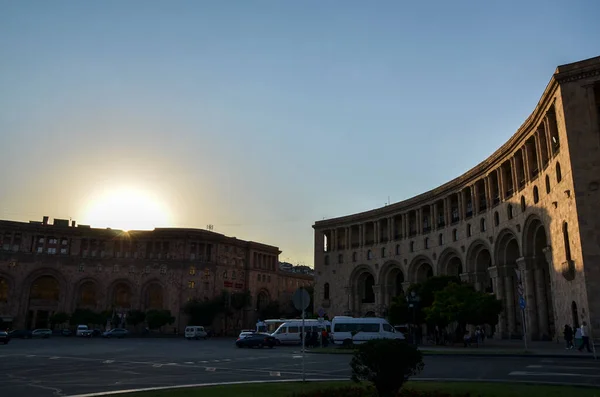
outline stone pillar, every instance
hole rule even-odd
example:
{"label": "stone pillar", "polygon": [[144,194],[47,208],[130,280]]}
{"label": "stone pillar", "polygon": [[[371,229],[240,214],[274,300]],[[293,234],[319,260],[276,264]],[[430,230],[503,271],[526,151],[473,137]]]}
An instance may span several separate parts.
{"label": "stone pillar", "polygon": [[548,305],[546,292],[545,275],[544,269],[538,264],[534,269],[535,277],[536,301],[536,308],[538,319],[538,327],[539,337],[542,341],[546,337],[550,337],[550,329],[548,311]]}
{"label": "stone pillar", "polygon": [[476,272],[478,273],[474,273],[474,286],[477,291],[481,291],[482,292],[486,290],[488,279],[486,273],[482,272]]}
{"label": "stone pillar", "polygon": [[464,203],[463,196],[463,192],[461,191],[457,193],[458,202],[459,220],[460,221],[464,220],[465,218]]}
{"label": "stone pillar", "polygon": [[437,203],[433,205],[432,206],[432,218],[433,216],[432,223],[432,230],[437,230],[438,228],[438,220],[439,212]]}
{"label": "stone pillar", "polygon": [[423,233],[422,222],[422,206],[415,211],[416,213],[416,234],[419,235]]}
{"label": "stone pillar", "polygon": [[521,149],[522,160],[523,166],[523,171],[525,178],[524,177],[526,185],[528,183],[530,179],[531,171],[532,167],[530,167],[527,150],[527,146],[525,143]]}
{"label": "stone pillar", "polygon": [[519,189],[519,180],[517,171],[516,166],[516,159],[514,155],[510,160],[511,168],[511,175],[513,183],[513,194],[515,194]]}
{"label": "stone pillar", "polygon": [[472,215],[474,216],[479,213],[478,191],[477,185],[478,184],[474,184],[470,186],[471,197],[472,207]]}
{"label": "stone pillar", "polygon": [[380,242],[379,235],[379,221],[374,221],[373,224],[373,229],[374,231],[373,236],[373,240],[374,244],[378,244]]}
{"label": "stone pillar", "polygon": [[378,284],[374,284],[372,288],[374,293],[375,299],[375,303],[376,311],[379,311],[379,309],[382,303],[381,290],[381,286]]}
{"label": "stone pillar", "polygon": [[346,295],[346,302],[345,304],[346,312],[351,312],[353,311],[351,303],[351,298],[352,294],[351,293],[351,288],[348,286],[344,286],[346,287],[343,287],[345,295]]}
{"label": "stone pillar", "polygon": [[486,210],[490,210],[492,208],[493,204],[493,200],[491,188],[491,179],[489,175],[484,178],[485,199],[486,205]]}
{"label": "stone pillar", "polygon": [[448,227],[451,223],[451,201],[450,197],[446,197],[443,202],[444,208],[444,218],[445,226]]}
{"label": "stone pillar", "polygon": [[360,246],[365,246],[366,244],[366,223],[364,223],[360,225],[360,233],[361,239]]}
{"label": "stone pillar", "polygon": [[[521,274],[521,279],[524,290],[524,297],[526,301],[526,335],[529,341],[534,338],[536,339],[539,334],[538,321],[537,313],[536,312],[537,308],[535,282],[534,278],[535,264],[533,258],[529,257],[522,257],[517,259],[517,263],[519,271]],[[521,310],[519,306],[519,311]]]}
{"label": "stone pillar", "polygon": [[542,155],[540,138],[539,133],[540,133],[539,129],[535,132],[534,136],[535,148],[536,153],[537,163],[538,172],[541,173],[543,169],[543,162]]}
{"label": "stone pillar", "polygon": [[498,267],[494,266],[488,268],[488,272],[493,282],[493,286],[495,295],[498,300],[502,301],[503,305],[504,305],[502,313],[500,313],[496,332],[493,336],[497,339],[506,337],[507,333],[506,314],[506,305],[504,301],[504,279],[502,269]]}
{"label": "stone pillar", "polygon": [[505,276],[504,275],[505,293],[506,297],[505,301],[507,317],[507,329],[509,337],[517,333],[516,312],[515,304],[514,299],[515,293],[514,289],[513,276],[514,272],[513,267],[507,266]]}
{"label": "stone pillar", "polygon": [[504,173],[501,167],[499,168],[498,169],[497,175],[498,185],[498,190],[500,202],[504,201],[505,196],[505,192],[506,192],[503,181],[504,175],[503,176]]}

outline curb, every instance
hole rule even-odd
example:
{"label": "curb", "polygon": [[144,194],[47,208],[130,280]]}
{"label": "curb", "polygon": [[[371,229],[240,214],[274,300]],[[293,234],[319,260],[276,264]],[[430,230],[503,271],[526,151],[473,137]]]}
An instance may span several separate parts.
{"label": "curb", "polygon": [[[569,359],[583,359],[594,360],[594,355],[562,355],[558,354],[514,353],[483,353],[441,352],[422,351],[423,356],[448,357],[480,357],[485,358],[496,357],[519,358],[540,358]],[[330,352],[306,351],[307,354],[324,355],[352,355],[352,352],[336,353]],[[294,351],[294,354],[301,354],[301,352]]]}
{"label": "curb", "polygon": [[[285,379],[281,380],[255,381],[240,381],[192,384],[146,388],[130,389],[104,392],[70,395],[65,397],[97,397],[145,392],[156,391],[219,386],[250,384],[290,383],[294,383],[303,382],[299,379]],[[515,380],[493,379],[468,379],[446,378],[412,378],[408,382],[436,382],[481,383],[516,384],[541,385],[552,386],[573,387],[593,389],[599,389],[600,385],[593,385],[581,383],[548,382]],[[306,379],[306,382],[339,382],[341,379]]]}

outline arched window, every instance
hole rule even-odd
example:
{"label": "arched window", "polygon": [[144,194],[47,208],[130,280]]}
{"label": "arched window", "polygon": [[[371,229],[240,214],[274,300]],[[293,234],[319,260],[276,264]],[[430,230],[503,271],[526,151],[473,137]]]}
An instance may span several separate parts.
{"label": "arched window", "polygon": [[497,226],[499,225],[499,213],[496,211],[495,210],[494,217],[494,225]]}
{"label": "arched window", "polygon": [[439,245],[443,245],[444,243],[444,236],[441,232],[438,237],[438,243]]}
{"label": "arched window", "polygon": [[357,253],[355,252],[353,252],[352,257],[352,261],[355,262],[357,261]]}
{"label": "arched window", "polygon": [[225,271],[223,273],[223,279],[227,279],[228,277],[228,273],[229,272]]}
{"label": "arched window", "polygon": [[539,194],[537,186],[534,186],[533,189],[533,194],[534,204],[537,204],[539,201]]}
{"label": "arched window", "polygon": [[324,259],[324,263],[325,265],[329,265],[329,256],[325,256]]}
{"label": "arched window", "polygon": [[381,249],[381,257],[384,258],[385,258],[386,254],[386,249],[387,248],[383,247]]}
{"label": "arched window", "polygon": [[481,232],[485,232],[486,230],[486,222],[485,218],[482,218],[480,221],[480,230]]}
{"label": "arched window", "polygon": [[373,258],[372,251],[370,250],[368,250],[367,255],[367,259],[369,260]]}
{"label": "arched window", "polygon": [[556,175],[557,183],[560,183],[562,179],[562,176],[560,163],[557,162],[556,165]]}
{"label": "arched window", "polygon": [[343,254],[339,254],[338,257],[338,263],[341,264],[343,263]]}
{"label": "arched window", "polygon": [[509,220],[513,218],[513,209],[512,204],[509,204],[507,207],[507,216]]}
{"label": "arched window", "polygon": [[550,193],[551,188],[550,183],[550,179],[548,175],[546,175],[545,179],[545,183],[546,193]]}
{"label": "arched window", "polygon": [[521,211],[524,212],[525,212],[526,208],[526,202],[524,196],[521,196],[520,204],[521,208]]}
{"label": "arched window", "polygon": [[325,283],[324,286],[324,299],[328,300],[329,298],[330,300],[330,287],[329,283]]}
{"label": "arched window", "polygon": [[395,249],[395,253],[396,255],[400,255],[400,244],[397,244]]}
{"label": "arched window", "polygon": [[410,243],[410,252],[414,252],[414,243],[412,240]]}
{"label": "arched window", "polygon": [[257,281],[260,282],[261,280],[261,276],[259,273],[257,276]]}
{"label": "arched window", "polygon": [[458,239],[458,234],[457,229],[453,229],[452,234],[452,238],[455,243]]}
{"label": "arched window", "polygon": [[467,224],[466,229],[466,231],[467,237],[471,237],[472,233],[471,224]]}
{"label": "arched window", "polygon": [[565,255],[566,261],[570,261],[572,260],[571,255],[570,242],[568,230],[568,224],[567,222],[563,222],[563,233],[564,245]]}

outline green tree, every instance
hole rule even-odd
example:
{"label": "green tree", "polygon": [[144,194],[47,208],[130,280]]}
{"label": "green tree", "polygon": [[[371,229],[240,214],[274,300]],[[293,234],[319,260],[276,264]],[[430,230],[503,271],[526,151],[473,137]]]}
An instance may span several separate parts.
{"label": "green tree", "polygon": [[272,301],[269,301],[267,305],[259,311],[259,318],[264,320],[267,319],[276,319],[280,318],[282,314],[281,311],[279,302],[271,300]]}
{"label": "green tree", "polygon": [[49,318],[49,319],[51,326],[51,328],[53,328],[57,325],[67,323],[70,317],[67,313],[63,312],[58,312],[54,314]]}
{"label": "green tree", "polygon": [[134,310],[136,309],[128,311],[127,320],[126,318],[127,323],[136,327],[140,324],[144,322],[146,318],[146,313],[140,310]]}
{"label": "green tree", "polygon": [[464,330],[467,324],[475,325],[486,323],[492,325],[496,324],[498,316],[502,310],[502,303],[493,296],[483,292],[477,291],[469,284],[463,284],[451,283],[442,290],[435,293],[435,299],[432,305],[424,310],[428,321],[441,327],[447,326],[449,323],[457,322],[459,326],[458,331],[460,332]]}
{"label": "green tree", "polygon": [[394,298],[389,307],[388,312],[388,320],[392,325],[396,325],[405,324],[410,322],[410,315],[409,308],[404,296],[402,295]]}
{"label": "green tree", "polygon": [[170,310],[149,310],[145,315],[146,320],[149,329],[158,329],[168,324],[173,324],[175,318],[171,314]]}
{"label": "green tree", "polygon": [[207,326],[211,326],[217,316],[221,313],[222,307],[221,300],[217,298],[209,301],[200,301],[194,300],[187,302],[184,306],[184,313],[189,316],[189,325]]}
{"label": "green tree", "polygon": [[397,395],[402,386],[410,377],[419,373],[424,367],[421,353],[416,347],[395,339],[375,339],[360,345],[353,355],[350,365],[352,369],[352,380],[356,382],[365,381],[371,382],[377,391],[378,397],[393,397]]}
{"label": "green tree", "polygon": [[230,307],[233,314],[234,323],[234,327],[241,328],[241,322],[243,317],[244,311],[247,307],[251,305],[252,301],[252,296],[249,290],[241,292],[233,293],[230,300]]}
{"label": "green tree", "polygon": [[[424,282],[411,285],[408,289],[407,294],[408,296],[412,291],[416,292],[420,299],[415,316],[417,324],[421,324],[426,322],[426,317],[424,309],[428,308],[433,304],[435,297],[435,293],[442,290],[451,283],[456,283],[460,284],[461,282],[459,278],[454,276],[436,276],[428,279]],[[412,313],[411,315],[410,321],[412,324]]]}

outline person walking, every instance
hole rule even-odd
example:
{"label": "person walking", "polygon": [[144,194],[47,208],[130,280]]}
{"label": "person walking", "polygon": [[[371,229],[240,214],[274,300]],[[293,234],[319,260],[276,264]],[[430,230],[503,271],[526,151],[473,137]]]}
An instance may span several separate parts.
{"label": "person walking", "polygon": [[574,348],[573,339],[573,330],[570,325],[566,324],[564,327],[563,333],[564,339],[566,343],[566,348],[567,350],[572,349]]}
{"label": "person walking", "polygon": [[586,347],[588,352],[592,352],[590,345],[588,332],[587,325],[586,321],[583,321],[580,329],[581,331],[581,335],[583,340],[582,344],[578,349],[580,352],[583,351],[583,348]]}

